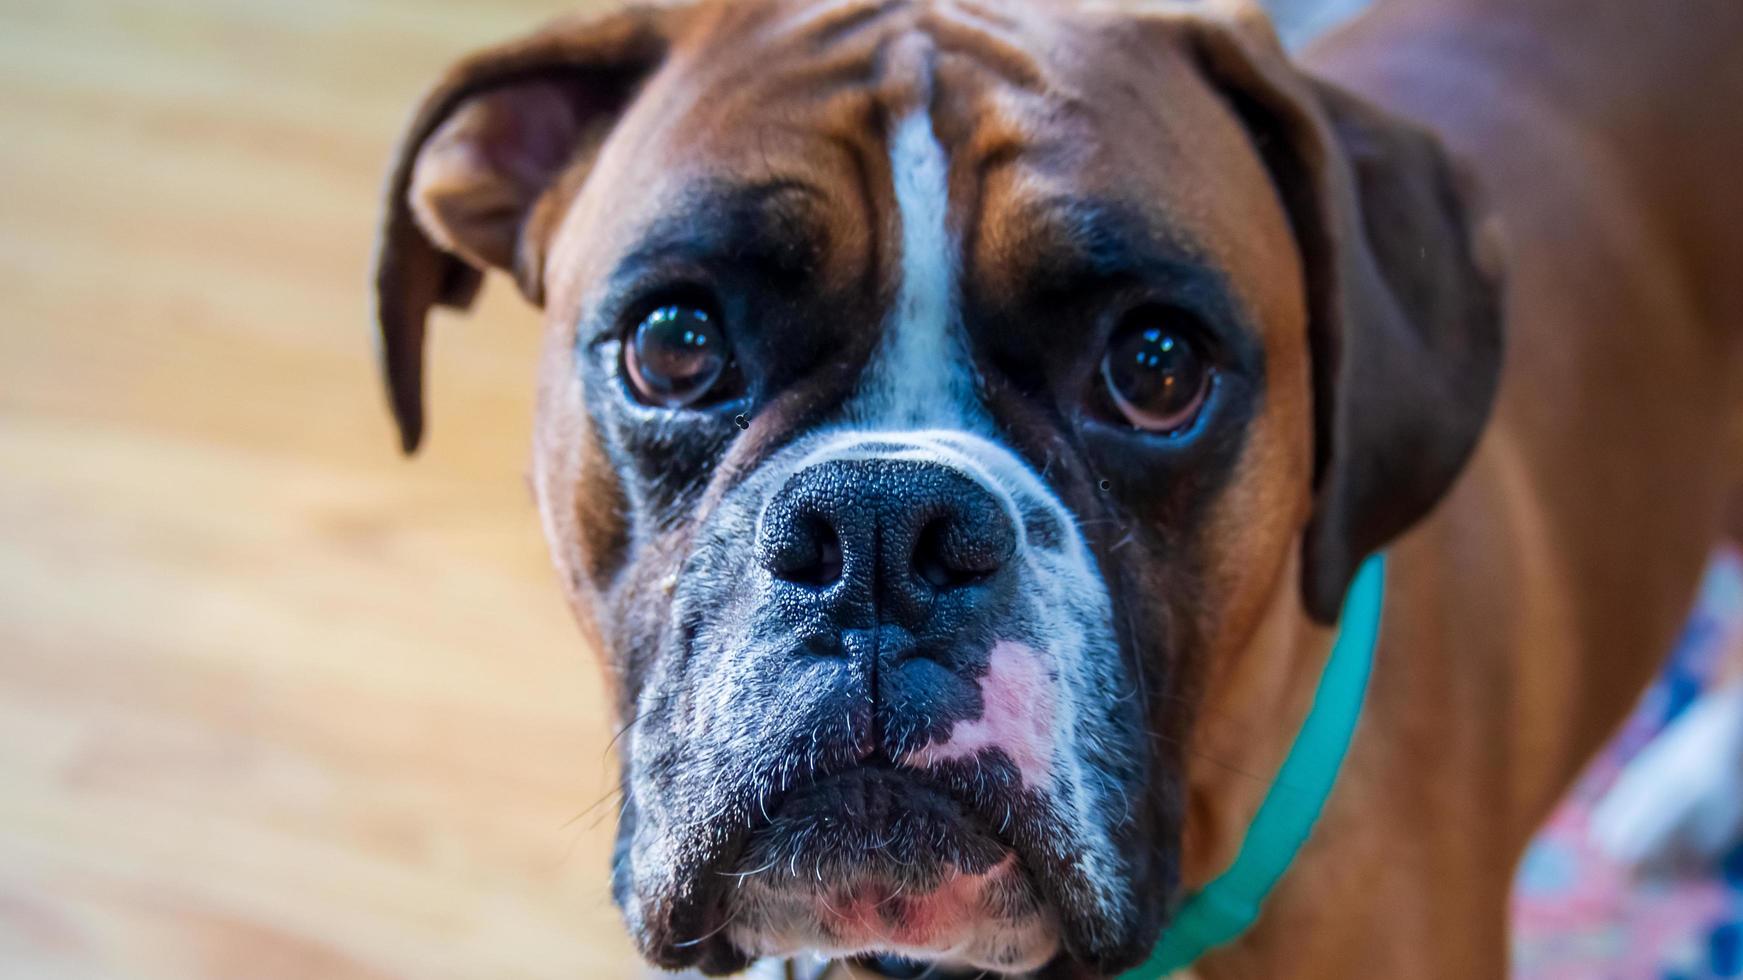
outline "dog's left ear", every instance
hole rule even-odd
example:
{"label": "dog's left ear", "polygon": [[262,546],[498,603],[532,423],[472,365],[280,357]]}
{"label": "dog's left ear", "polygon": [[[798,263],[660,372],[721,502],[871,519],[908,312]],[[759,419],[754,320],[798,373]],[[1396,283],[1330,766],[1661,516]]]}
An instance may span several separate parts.
{"label": "dog's left ear", "polygon": [[1314,382],[1315,464],[1314,508],[1303,543],[1304,605],[1316,619],[1333,623],[1359,563],[1426,515],[1452,486],[1484,429],[1498,383],[1503,345],[1498,245],[1473,211],[1471,193],[1434,134],[1297,70],[1288,60],[1261,10],[1245,0],[1204,5],[1177,22],[1207,75],[1246,124],[1287,210],[1304,261]]}
{"label": "dog's left ear", "polygon": [[511,272],[529,301],[542,303],[542,249],[551,225],[560,217],[553,192],[595,150],[644,82],[663,62],[685,10],[677,6],[632,7],[602,18],[565,19],[522,39],[474,54],[453,67],[423,99],[399,145],[389,176],[375,265],[380,360],[404,450],[416,449],[423,430],[423,352],[426,318],[432,307],[469,308],[488,267]]}

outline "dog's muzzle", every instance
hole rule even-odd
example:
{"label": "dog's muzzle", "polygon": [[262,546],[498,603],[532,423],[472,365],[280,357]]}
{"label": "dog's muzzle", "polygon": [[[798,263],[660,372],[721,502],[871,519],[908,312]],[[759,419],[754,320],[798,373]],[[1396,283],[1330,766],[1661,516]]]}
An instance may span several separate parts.
{"label": "dog's muzzle", "polygon": [[1106,706],[1108,693],[1128,686],[1111,636],[1107,593],[1064,507],[1019,458],[988,440],[960,433],[847,434],[818,437],[779,453],[727,497],[707,523],[673,601],[676,642],[640,698],[648,726],[637,734],[630,775],[637,818],[630,861],[641,908],[672,916],[671,944],[727,941],[743,956],[888,953],[1001,972],[1034,969],[1080,938],[1079,923],[1104,934],[1124,916],[1125,867],[1112,838],[1139,772],[1138,724]]}

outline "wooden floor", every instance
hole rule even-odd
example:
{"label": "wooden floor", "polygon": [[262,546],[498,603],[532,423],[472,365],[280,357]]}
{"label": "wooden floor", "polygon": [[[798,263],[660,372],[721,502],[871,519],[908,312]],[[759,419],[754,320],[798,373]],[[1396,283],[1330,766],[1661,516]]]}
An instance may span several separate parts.
{"label": "wooden floor", "polygon": [[370,361],[366,275],[377,189],[391,139],[420,88],[462,50],[517,31],[570,4],[549,0],[0,0],[0,975],[8,978],[619,977],[638,972],[604,888],[613,800],[580,817],[611,785],[601,685],[557,594],[524,483],[535,321],[498,282],[474,318],[436,324],[432,440],[415,464],[398,459]]}

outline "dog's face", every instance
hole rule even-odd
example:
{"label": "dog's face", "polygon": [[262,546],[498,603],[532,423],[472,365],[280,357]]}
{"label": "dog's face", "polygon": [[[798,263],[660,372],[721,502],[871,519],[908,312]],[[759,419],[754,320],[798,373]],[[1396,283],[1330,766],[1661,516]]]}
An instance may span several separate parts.
{"label": "dog's face", "polygon": [[[430,303],[464,304],[483,266],[510,268],[547,315],[533,483],[569,597],[619,685],[625,800],[613,883],[637,941],[656,963],[724,971],[763,955],[888,953],[998,971],[1118,971],[1144,957],[1201,854],[1220,810],[1241,810],[1194,778],[1195,717],[1208,699],[1238,711],[1242,669],[1304,669],[1356,561],[1433,504],[1475,440],[1493,377],[1492,312],[1433,146],[1350,104],[1328,110],[1251,23],[1184,7],[1151,13],[1007,5],[744,1],[562,25],[464,64],[424,107],[395,180],[380,272],[389,368],[409,445],[417,439],[416,345]],[[1402,407],[1352,388],[1401,371],[1432,390]],[[1431,269],[1395,273],[1383,252],[1438,233]],[[1360,174],[1343,157],[1357,126],[1389,168]],[[1384,190],[1395,227],[1363,227],[1359,206]]]}

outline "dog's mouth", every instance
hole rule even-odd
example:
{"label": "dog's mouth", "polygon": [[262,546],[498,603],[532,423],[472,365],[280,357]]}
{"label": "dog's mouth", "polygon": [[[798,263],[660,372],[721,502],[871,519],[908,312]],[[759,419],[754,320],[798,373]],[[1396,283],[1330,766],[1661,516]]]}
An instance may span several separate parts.
{"label": "dog's mouth", "polygon": [[1060,950],[1060,930],[1050,902],[1037,883],[1051,857],[1023,845],[1024,810],[1033,802],[968,792],[941,779],[873,761],[793,788],[757,811],[736,857],[721,862],[697,895],[713,910],[709,932],[726,939],[746,958],[815,954],[834,957],[889,957],[975,971],[1027,972],[1051,960]]}
{"label": "dog's mouth", "polygon": [[999,834],[1010,829],[1008,815],[1001,828],[990,828],[945,787],[882,763],[871,763],[822,778],[786,793],[754,827],[731,875],[742,881],[761,876],[801,878],[824,882],[857,876],[880,875],[919,889],[936,885],[939,869],[947,865],[969,873],[982,873],[1010,855],[1014,847]]}

